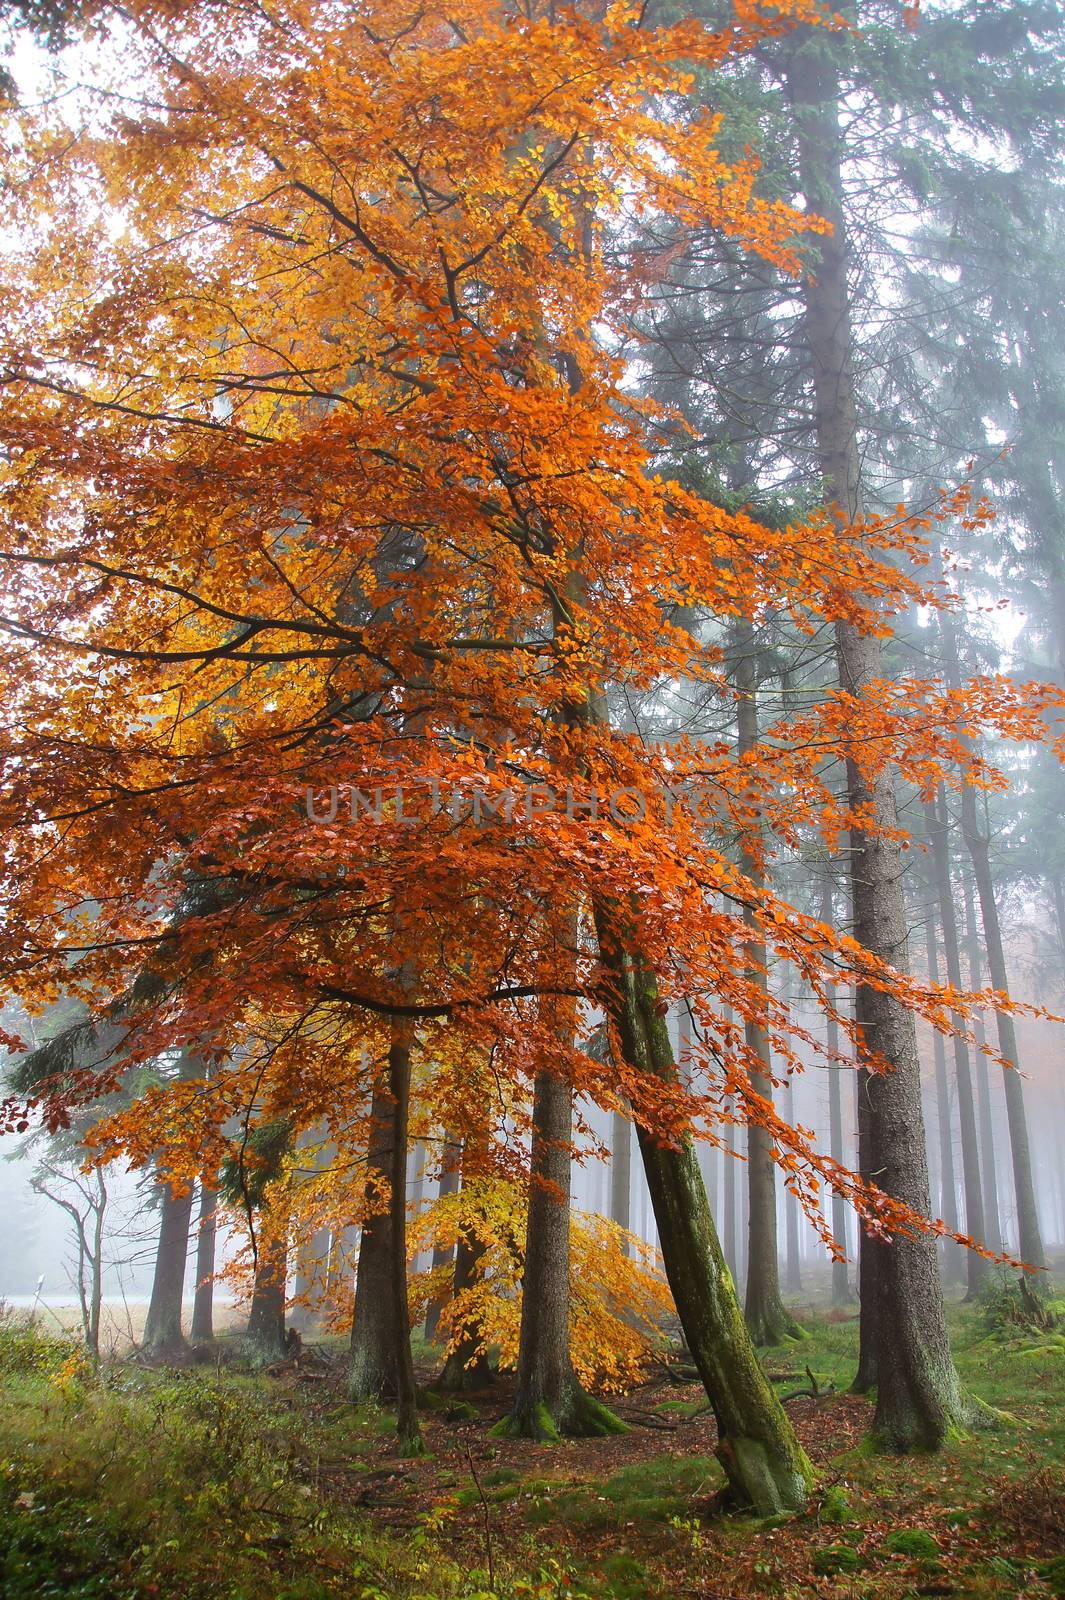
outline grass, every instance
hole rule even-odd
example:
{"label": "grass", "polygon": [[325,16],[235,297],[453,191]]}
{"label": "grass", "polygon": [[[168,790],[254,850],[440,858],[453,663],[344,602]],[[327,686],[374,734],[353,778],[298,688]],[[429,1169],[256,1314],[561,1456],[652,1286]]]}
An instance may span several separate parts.
{"label": "grass", "polygon": [[347,1406],[338,1387],[202,1367],[176,1373],[111,1364],[94,1371],[65,1337],[0,1317],[0,1592],[14,1600],[61,1595],[78,1600],[323,1600],[576,1600],[665,1600],[683,1593],[886,1600],[949,1592],[965,1600],[1065,1596],[1065,1345],[1057,1329],[1020,1328],[983,1311],[950,1307],[956,1360],[964,1382],[1011,1421],[933,1455],[885,1458],[863,1448],[868,1406],[845,1393],[855,1360],[856,1326],[802,1308],[810,1339],[765,1353],[783,1393],[805,1386],[808,1365],[823,1394],[788,1403],[805,1444],[817,1458],[820,1492],[808,1515],[783,1525],[718,1515],[714,1500],[722,1479],[702,1398],[694,1385],[634,1398],[643,1415],[660,1423],[617,1439],[546,1446],[488,1438],[499,1408],[482,1407],[473,1423],[426,1414],[431,1457],[413,1464],[396,1461],[388,1412]]}

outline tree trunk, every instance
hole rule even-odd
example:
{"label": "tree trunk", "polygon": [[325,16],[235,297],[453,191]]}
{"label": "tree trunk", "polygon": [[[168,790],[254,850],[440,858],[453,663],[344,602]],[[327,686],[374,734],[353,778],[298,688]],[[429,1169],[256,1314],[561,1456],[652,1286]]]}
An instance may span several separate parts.
{"label": "tree trunk", "polygon": [[[1019,1251],[1022,1260],[1032,1267],[1042,1268],[1046,1265],[1036,1200],[1023,1088],[1019,1067],[1019,1054],[1013,1017],[1002,1010],[996,1010],[999,1052],[1010,1065],[1003,1073],[1018,1223]],[[977,824],[974,792],[967,787],[963,792],[962,823],[971,859],[984,928],[984,941],[991,984],[999,992],[1008,993],[1008,978],[990,862],[988,840]]]}
{"label": "tree trunk", "polygon": [[[839,1055],[839,1027],[835,1012],[830,1010],[826,1019],[826,1044],[828,1055],[829,1091],[830,1147],[831,1158],[842,1166],[844,1162],[842,1094],[840,1074],[843,1069],[835,1058]],[[837,1306],[846,1304],[851,1298],[847,1259],[833,1259],[831,1274],[831,1302]],[[831,1209],[831,1222],[834,1239],[845,1253],[848,1247],[847,1224],[847,1201],[833,1190]],[[831,865],[821,881],[820,921],[830,927],[835,928],[834,886]]]}
{"label": "tree trunk", "polygon": [[[288,1322],[302,1334],[319,1322],[320,1303],[328,1293],[328,1280],[330,1233],[326,1225],[307,1232],[302,1232],[296,1243],[294,1273],[294,1303],[289,1307]],[[311,1181],[319,1174],[327,1170],[335,1158],[335,1149],[329,1141],[327,1124],[321,1120],[301,1133],[298,1140],[299,1164],[293,1180],[299,1186]]]}
{"label": "tree trunk", "polygon": [[[447,1355],[440,1377],[434,1387],[446,1393],[483,1390],[491,1385],[494,1376],[485,1351],[479,1328],[463,1327],[457,1342]],[[453,1281],[455,1299],[481,1277],[481,1264],[487,1248],[474,1229],[467,1226],[460,1234],[455,1252],[455,1267]],[[468,1137],[463,1146],[462,1167],[462,1192],[466,1191],[476,1180],[472,1176],[474,1168],[470,1160],[470,1142]],[[480,1141],[483,1150],[483,1137]]]}
{"label": "tree trunk", "polygon": [[[756,1344],[772,1345],[801,1332],[784,1307],[780,1290],[777,1227],[776,1163],[773,1158],[773,1138],[762,1124],[751,1120],[747,1125],[748,1156],[747,1167],[748,1218],[747,1276],[744,1311],[746,1323]],[[758,741],[756,643],[754,627],[743,618],[733,625],[734,679],[737,691],[737,756],[741,758],[756,747]],[[764,1024],[755,1016],[745,1021],[745,1039],[751,1061],[750,1080],[754,1093],[773,1106],[773,1086],[769,1038]],[[744,920],[748,930],[744,953],[748,980],[765,995],[768,987],[767,951],[752,909],[744,907]],[[740,869],[759,891],[766,885],[760,837],[740,846]]]}
{"label": "tree trunk", "polygon": [[[632,1125],[630,1120],[623,1112],[616,1110],[612,1113],[611,1132],[610,1212],[611,1220],[627,1231],[631,1229],[631,1214],[630,1210]],[[625,1255],[630,1251],[627,1241],[624,1247]]]}
{"label": "tree trunk", "polygon": [[[1031,1267],[1046,1268],[1037,1206],[1017,1039],[1012,1015],[996,1009],[999,1052],[1010,1065],[1004,1074],[1007,1117],[1012,1157],[1020,1255]],[[1008,979],[990,857],[988,835],[979,825],[975,789],[966,782],[961,789],[961,828],[971,860],[983,925],[985,949],[992,988],[1008,995]],[[939,619],[948,685],[953,688],[961,686],[961,663],[957,627],[953,615],[945,612]]]}
{"label": "tree trunk", "polygon": [[108,1200],[108,1195],[103,1170],[97,1166],[94,1175],[96,1186],[96,1200],[92,1208],[93,1228],[87,1346],[94,1359],[99,1359],[103,1290],[103,1264],[104,1226]]}
{"label": "tree trunk", "polygon": [[[460,1143],[455,1139],[445,1136],[439,1188],[439,1195],[443,1197],[458,1192],[460,1181]],[[428,1305],[425,1322],[425,1337],[430,1342],[436,1342],[441,1311],[446,1303],[446,1296],[437,1296]],[[457,1254],[454,1247],[434,1247],[431,1266],[434,1273],[450,1264]]]}
{"label": "tree trunk", "polygon": [[[950,1229],[957,1231],[959,1226],[950,1094],[946,1060],[945,1042],[942,1034],[936,1029],[933,1034],[933,1046],[939,1151],[940,1183],[940,1216]],[[944,1242],[943,1264],[945,1279],[951,1283],[960,1282],[963,1276],[962,1249],[956,1240],[948,1238]],[[933,922],[930,911],[926,923],[926,956],[929,978],[935,982],[939,982],[938,959]]]}
{"label": "tree trunk", "polygon": [[[411,1214],[416,1226],[424,1208],[425,1194],[425,1176],[428,1159],[428,1152],[424,1140],[418,1139],[411,1153]],[[420,1251],[410,1263],[412,1271],[420,1271]]]}
{"label": "tree trunk", "polygon": [[516,1394],[511,1413],[492,1431],[497,1435],[552,1441],[565,1434],[584,1436],[627,1431],[624,1424],[582,1390],[570,1360],[570,1180],[572,1125],[572,1091],[568,1083],[541,1069],[534,1082],[529,1195]]}
{"label": "tree trunk", "polygon": [[[834,232],[819,241],[820,263],[804,280],[806,336],[812,364],[818,447],[823,476],[842,517],[850,521],[860,516],[860,465],[847,276],[847,241],[842,195],[842,142],[837,111],[841,93],[835,61],[836,41],[806,27],[795,30],[788,66],[788,88],[794,113],[803,191],[808,209],[827,218]],[[950,1354],[935,1240],[919,1232],[876,1245],[877,1316],[876,1321],[877,1390],[874,1436],[889,1448],[939,1447],[964,1421],[976,1419],[978,1409],[964,1397]],[[915,1018],[895,995],[863,985],[858,990],[857,1015],[865,1051],[892,1068],[868,1077],[868,1128],[871,1163],[879,1188],[927,1218],[930,1205]],[[900,971],[907,971],[907,927],[902,888],[903,871],[892,773],[883,769],[868,782],[856,762],[847,762],[848,800],[853,817],[872,816],[873,831],[852,827],[850,843],[855,938]],[[854,696],[882,675],[880,640],[841,620],[835,629],[841,687]]]}
{"label": "tree trunk", "polygon": [[[975,1103],[968,1048],[962,1033],[965,1023],[959,1012],[953,1011],[953,1049],[961,1132],[966,1234],[981,1245],[986,1244]],[[941,782],[935,804],[926,804],[925,811],[932,842],[932,851],[939,906],[939,918],[948,983],[957,991],[963,988],[954,894],[951,882],[948,822],[945,788]],[[987,1259],[970,1249],[966,1254],[967,1299],[974,1299],[986,1274]]]}
{"label": "tree trunk", "polygon": [[[877,1353],[879,1337],[878,1244],[863,1228],[859,1218],[858,1242],[859,1352],[856,1373],[851,1385],[852,1393],[868,1394],[877,1384]],[[869,1088],[872,1074],[859,1063],[855,1076],[855,1114],[858,1150],[858,1174],[868,1183],[873,1180]]]}
{"label": "tree trunk", "polygon": [[217,1217],[217,1190],[205,1177],[201,1177],[200,1186],[196,1254],[196,1273],[192,1321],[190,1335],[192,1343],[208,1343],[213,1341],[213,1302]]}
{"label": "tree trunk", "polygon": [[736,1124],[730,1121],[726,1126],[725,1135],[723,1220],[724,1255],[734,1284],[739,1280],[737,1250],[738,1238],[737,1217],[738,1159],[736,1152]]}
{"label": "tree trunk", "polygon": [[395,1375],[397,1406],[397,1433],[401,1451],[409,1455],[422,1454],[424,1447],[418,1418],[417,1397],[410,1333],[406,1238],[406,1182],[408,1147],[408,1128],[413,1030],[408,1024],[394,1023],[389,1055],[389,1095],[391,1102],[388,1233],[389,1283],[395,1344]]}
{"label": "tree trunk", "polygon": [[[707,1391],[718,1425],[718,1452],[734,1499],[764,1515],[802,1510],[806,1503],[813,1473],[790,1424],[759,1363],[737,1301],[734,1285],[721,1251],[692,1140],[686,1137],[678,1147],[662,1146],[652,1131],[637,1123],[637,1133],[658,1230],[665,1269],[688,1346]],[[658,991],[653,976],[625,946],[609,910],[601,905],[594,909],[602,963],[612,983],[608,1001],[627,1064],[640,1073],[671,1081],[677,1074],[665,1021],[658,1011]]]}
{"label": "tree trunk", "polygon": [[248,1351],[256,1360],[265,1364],[283,1360],[288,1353],[285,1322],[286,1290],[288,1259],[287,1222],[276,1236],[261,1240],[259,1245],[251,1306],[243,1342]]}
{"label": "tree trunk", "polygon": [[[444,1393],[458,1393],[484,1390],[492,1384],[494,1375],[481,1341],[473,1329],[463,1329],[458,1341],[448,1354],[434,1388]],[[487,1247],[475,1234],[464,1232],[458,1242],[455,1255],[454,1290],[456,1299],[466,1289],[476,1283],[481,1275],[481,1264]]]}
{"label": "tree trunk", "polygon": [[163,1176],[158,1183],[160,1224],[153,1282],[141,1347],[156,1357],[167,1359],[180,1356],[186,1348],[181,1325],[183,1293],[193,1197],[191,1186],[178,1193]]}
{"label": "tree trunk", "polygon": [[296,1251],[294,1290],[296,1302],[290,1309],[289,1322],[302,1333],[315,1326],[318,1321],[319,1305],[325,1283],[329,1251],[329,1228],[318,1228],[299,1240]]}
{"label": "tree trunk", "polygon": [[[800,1236],[800,1205],[795,1195],[785,1186],[786,1260],[786,1286],[789,1293],[797,1295],[802,1293],[802,1278]],[[789,1123],[794,1126],[795,1118],[793,1079],[789,1073],[786,1083],[786,1113]]]}
{"label": "tree trunk", "polygon": [[391,1166],[394,1110],[385,1080],[379,1079],[375,1084],[372,1098],[366,1160],[365,1207],[357,1265],[347,1393],[355,1401],[396,1398],[397,1388],[395,1353],[397,1342],[391,1282],[390,1231],[389,1210],[382,1205]]}

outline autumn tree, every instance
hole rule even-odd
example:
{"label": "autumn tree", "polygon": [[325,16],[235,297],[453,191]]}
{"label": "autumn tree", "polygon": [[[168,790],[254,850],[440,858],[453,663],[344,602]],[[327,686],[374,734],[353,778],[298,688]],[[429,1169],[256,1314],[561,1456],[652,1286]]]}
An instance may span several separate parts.
{"label": "autumn tree", "polygon": [[[861,653],[898,608],[924,601],[920,517],[859,520],[820,511],[772,525],[657,471],[662,408],[633,397],[621,351],[641,301],[671,264],[636,246],[636,220],[656,216],[674,233],[714,228],[779,271],[799,269],[798,236],[827,239],[822,221],[758,194],[754,157],[722,158],[713,120],[674,115],[693,85],[680,60],[710,76],[784,27],[779,8],[710,33],[694,19],[648,27],[641,12],[511,14],[478,0],[440,11],[377,0],[370,19],[333,8],[136,2],[95,65],[92,115],[56,102],[23,115],[11,163],[20,203],[3,278],[4,684],[4,983],[39,997],[67,983],[102,1015],[125,994],[122,1068],[182,1050],[208,1050],[204,1072],[160,1086],[110,1123],[100,1155],[162,1151],[187,1181],[219,1161],[234,1114],[349,1135],[379,1087],[389,1223],[380,1284],[393,1324],[401,1436],[417,1449],[403,1234],[411,1077],[417,1062],[490,1060],[499,1080],[491,1097],[441,1069],[429,1120],[456,1133],[465,1089],[468,1123],[529,1116],[529,1093],[547,1062],[561,1098],[631,1107],[672,1295],[718,1422],[720,1457],[736,1500],[772,1514],[804,1505],[811,1472],[751,1346],[705,1195],[694,1134],[715,1142],[725,1113],[756,1126],[813,1216],[829,1181],[908,1262],[934,1255],[926,1194],[844,1170],[756,1088],[766,1060],[744,1037],[750,1017],[785,1070],[794,1058],[787,1008],[752,971],[751,946],[792,968],[823,1008],[852,980],[912,1032],[913,1011],[949,1028],[940,991],[908,975],[894,943],[842,935],[745,873],[736,844],[839,837],[859,812],[863,849],[889,863],[899,846],[893,814],[839,799],[823,776],[828,756],[856,761],[880,794],[894,768],[957,785],[978,771],[954,735],[957,724],[1039,738],[1049,693],[908,682],[904,697],[864,669],[801,715],[769,723],[741,762],[730,741],[647,743],[611,720],[611,696],[690,679],[735,704],[720,650],[671,620],[670,606],[726,620],[786,616],[799,631],[837,625]],[[902,1083],[888,1040],[869,1037],[865,1060],[884,1106]],[[692,1020],[690,1058],[680,1073],[664,1017],[684,997]],[[589,936],[544,947],[542,926],[576,915]],[[685,786],[713,795],[716,821],[682,800]],[[588,1049],[595,1014],[607,1014],[610,1051]],[[564,1146],[565,1119],[552,1114],[550,1142]],[[61,1117],[77,1082],[44,1108]]]}

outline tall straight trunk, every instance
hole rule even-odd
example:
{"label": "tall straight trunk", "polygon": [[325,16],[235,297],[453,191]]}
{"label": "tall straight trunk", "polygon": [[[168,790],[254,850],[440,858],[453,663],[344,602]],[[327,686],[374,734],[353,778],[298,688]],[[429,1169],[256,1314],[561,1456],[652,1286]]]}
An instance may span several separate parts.
{"label": "tall straight trunk", "polygon": [[[785,1186],[786,1274],[786,1286],[789,1293],[799,1295],[802,1291],[802,1278],[800,1236],[800,1206],[795,1195]],[[788,1122],[795,1126],[794,1086],[790,1073],[785,1086],[785,1112]]]}
{"label": "tall straight trunk", "polygon": [[243,1343],[255,1357],[265,1363],[283,1359],[288,1352],[286,1337],[285,1316],[288,1257],[287,1216],[271,1237],[261,1243],[258,1252],[251,1306]]}
{"label": "tall straight trunk", "polygon": [[[826,1046],[828,1054],[829,1087],[830,1155],[841,1166],[845,1165],[843,1130],[842,1090],[840,1078],[842,1069],[836,1058],[839,1054],[839,1027],[835,1011],[830,1009],[826,1019]],[[838,1246],[846,1253],[848,1243],[847,1228],[847,1201],[833,1190],[831,1208],[831,1223],[833,1236]],[[851,1296],[847,1261],[833,1258],[831,1273],[831,1286],[832,1303],[838,1306],[847,1303]],[[827,926],[835,927],[833,881],[830,868],[821,882],[820,920]]]}
{"label": "tall straight trunk", "polygon": [[[936,1029],[933,1034],[933,1045],[939,1151],[940,1185],[940,1216],[949,1228],[955,1231],[959,1229],[950,1090],[947,1067],[945,1042],[942,1034]],[[964,1276],[961,1247],[955,1239],[947,1238],[944,1242],[944,1274],[948,1282],[959,1283]],[[929,977],[934,982],[939,982],[938,959],[933,918],[930,911],[926,921],[926,957]]]}
{"label": "tall straight trunk", "polygon": [[395,1398],[397,1391],[396,1360],[397,1335],[391,1286],[390,1229],[389,1209],[381,1206],[391,1168],[394,1108],[386,1079],[382,1076],[374,1083],[366,1157],[365,1214],[362,1227],[356,1273],[355,1296],[349,1358],[348,1393],[353,1400]]}
{"label": "tall straight trunk", "polygon": [[[836,41],[806,26],[793,32],[788,67],[788,89],[793,107],[803,193],[809,210],[826,217],[834,231],[819,241],[820,261],[804,280],[806,337],[812,365],[818,448],[822,473],[841,517],[851,521],[860,515],[860,469],[848,284]],[[939,1447],[960,1424],[977,1416],[977,1409],[963,1394],[950,1353],[935,1240],[923,1232],[875,1244],[877,1400],[873,1435],[888,1448]],[[930,1215],[930,1199],[914,1016],[894,994],[863,985],[858,989],[857,1014],[864,1050],[892,1068],[869,1076],[867,1087],[870,1158],[879,1188],[923,1217]],[[850,839],[855,937],[864,947],[904,973],[907,969],[907,927],[893,775],[884,769],[868,780],[856,761],[847,762],[848,800],[853,817],[872,816],[872,831],[853,826]],[[841,620],[835,629],[841,687],[854,696],[882,675],[880,640]]]}
{"label": "tall straight trunk", "polygon": [[[616,1110],[612,1113],[611,1128],[610,1206],[611,1220],[626,1231],[631,1227],[630,1197],[631,1193],[631,1163],[632,1125],[630,1119],[622,1111]],[[624,1249],[627,1255],[629,1247],[626,1241]]]}
{"label": "tall straight trunk", "polygon": [[[460,1168],[461,1146],[459,1141],[445,1135],[439,1184],[439,1196],[444,1197],[458,1192],[460,1184]],[[441,1312],[446,1302],[446,1295],[436,1295],[427,1308],[424,1331],[426,1339],[431,1342],[436,1342]],[[452,1245],[434,1247],[431,1266],[436,1274],[456,1260],[456,1250]]]}
{"label": "tall straight trunk", "polygon": [[572,1126],[572,1090],[566,1081],[541,1068],[534,1081],[530,1178],[516,1392],[511,1413],[493,1430],[496,1435],[552,1441],[565,1434],[582,1435],[626,1432],[624,1425],[582,1389],[573,1370],[570,1355],[570,1181]]}
{"label": "tall straight trunk", "polygon": [[[1032,1267],[1045,1268],[1046,1264],[1037,1206],[1016,1030],[1012,1014],[996,1009],[999,1052],[1009,1065],[1003,1073],[1017,1212],[1020,1256]],[[980,907],[988,969],[993,989],[1008,995],[1009,987],[987,832],[979,823],[975,788],[966,783],[961,788],[961,817],[962,831],[971,862]],[[948,686],[958,688],[961,682],[961,661],[957,625],[953,614],[945,611],[939,618]]]}
{"label": "tall straight trunk", "polygon": [[[975,1102],[968,1047],[963,1034],[964,1018],[954,1010],[952,1020],[955,1029],[952,1040],[961,1132],[966,1234],[981,1245],[986,1243]],[[955,902],[950,873],[949,828],[945,788],[940,783],[935,804],[925,804],[926,821],[930,831],[939,910],[939,919],[948,983],[958,992],[963,988]],[[967,1250],[966,1257],[967,1298],[974,1299],[986,1274],[987,1260],[973,1250]]]}
{"label": "tall straight trunk", "polygon": [[746,1180],[748,1152],[747,1126],[740,1122],[736,1132],[736,1145],[739,1161],[737,1188],[737,1270],[736,1285],[742,1299],[746,1284],[749,1268],[748,1254],[749,1232],[749,1184]]}
{"label": "tall straight trunk", "polygon": [[[425,1177],[428,1160],[428,1152],[424,1141],[419,1139],[414,1146],[411,1156],[411,1213],[416,1225],[423,1209],[425,1201]],[[420,1252],[411,1263],[412,1270],[420,1270]]]}
{"label": "tall straight trunk", "polygon": [[[327,1295],[330,1252],[330,1236],[328,1227],[323,1226],[301,1233],[296,1242],[294,1270],[294,1302],[289,1309],[289,1324],[303,1333],[316,1325],[319,1319],[319,1305]],[[299,1186],[313,1180],[314,1176],[327,1170],[335,1157],[335,1148],[330,1145],[327,1127],[324,1122],[319,1122],[301,1133],[298,1140],[299,1165],[293,1181]]]}
{"label": "tall straight trunk", "polygon": [[[773,1158],[774,1141],[767,1129],[756,1120],[747,1123],[748,1160],[747,1165],[748,1225],[747,1274],[744,1315],[755,1343],[772,1345],[800,1331],[784,1307],[780,1289],[777,1223],[776,1164]],[[754,627],[743,618],[734,624],[732,642],[736,655],[733,675],[737,693],[737,756],[741,759],[756,748],[758,737],[756,642]],[[772,1107],[774,1091],[769,1038],[765,1024],[755,1016],[745,1020],[745,1038],[750,1060],[750,1081],[753,1092]],[[752,909],[744,908],[744,920],[748,930],[743,957],[748,981],[768,998],[767,949]],[[740,869],[759,891],[766,885],[759,837],[740,848]]]}
{"label": "tall straight trunk", "polygon": [[214,1339],[213,1320],[213,1299],[217,1221],[217,1189],[208,1176],[204,1175],[200,1179],[196,1253],[196,1275],[190,1336],[193,1343],[209,1343]]}
{"label": "tall straight trunk", "polygon": [[[1022,1260],[1034,1268],[1046,1266],[1037,1206],[1018,1045],[1013,1017],[1003,1010],[996,1010],[999,1052],[1009,1065],[1003,1073],[1017,1216],[1019,1251]],[[978,824],[975,792],[967,786],[962,790],[962,827],[971,860],[983,925],[985,950],[991,985],[995,990],[1008,995],[1009,985],[987,836]]]}
{"label": "tall straight trunk", "polygon": [[388,1060],[390,1102],[388,1248],[389,1288],[395,1343],[395,1377],[397,1408],[397,1435],[404,1454],[422,1454],[424,1447],[418,1418],[417,1397],[410,1332],[406,1236],[407,1203],[406,1186],[413,1030],[409,1024],[394,1022]]}
{"label": "tall straight trunk", "polygon": [[159,1208],[159,1233],[152,1288],[142,1341],[142,1349],[164,1359],[181,1355],[186,1348],[181,1323],[184,1282],[189,1240],[193,1196],[191,1186],[178,1191],[163,1175],[158,1182]]}
{"label": "tall straight trunk", "polygon": [[302,1332],[314,1327],[318,1319],[318,1304],[324,1291],[329,1257],[329,1229],[319,1227],[299,1240],[296,1251],[294,1291],[296,1302],[291,1308],[289,1318],[291,1325]]}
{"label": "tall straight trunk", "polygon": [[738,1237],[737,1214],[737,1199],[739,1168],[736,1152],[736,1124],[730,1121],[725,1128],[726,1153],[724,1158],[723,1235],[723,1249],[729,1270],[735,1284],[739,1277],[737,1254]]}
{"label": "tall straight trunk", "polygon": [[103,1264],[104,1231],[108,1197],[105,1177],[102,1169],[98,1167],[95,1171],[96,1198],[91,1207],[92,1225],[92,1235],[90,1247],[90,1276],[87,1323],[85,1331],[87,1349],[94,1358],[99,1359],[103,1293]]}
{"label": "tall straight trunk", "polygon": [[[859,1352],[856,1371],[851,1387],[853,1393],[867,1394],[876,1386],[880,1329],[880,1305],[878,1281],[879,1253],[877,1243],[862,1226],[859,1218],[858,1243]],[[857,1138],[859,1175],[867,1182],[872,1182],[874,1177],[870,1107],[870,1086],[874,1075],[859,1063],[855,1076],[855,1115]]]}
{"label": "tall straight trunk", "polygon": [[[707,1391],[718,1425],[718,1453],[735,1499],[764,1515],[800,1510],[805,1505],[813,1474],[788,1420],[761,1367],[742,1315],[709,1208],[693,1141],[687,1136],[677,1146],[667,1146],[637,1120],[637,1134],[655,1216],[666,1273],[689,1350]],[[674,1082],[676,1065],[653,974],[627,946],[612,909],[598,904],[595,916],[601,959],[610,980],[608,1003],[627,1063],[639,1074]]]}

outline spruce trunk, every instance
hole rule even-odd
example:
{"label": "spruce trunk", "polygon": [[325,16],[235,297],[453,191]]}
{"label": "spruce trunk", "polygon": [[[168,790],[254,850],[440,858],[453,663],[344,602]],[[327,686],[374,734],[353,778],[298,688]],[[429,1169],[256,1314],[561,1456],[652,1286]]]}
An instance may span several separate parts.
{"label": "spruce trunk", "polygon": [[283,1360],[288,1353],[285,1323],[286,1287],[288,1260],[287,1226],[259,1245],[251,1306],[243,1342],[252,1356],[265,1364]]}
{"label": "spruce trunk", "polygon": [[[988,1060],[984,1049],[985,1039],[983,1016],[979,1014],[974,1020],[976,1074],[981,1150],[981,1168],[984,1185],[984,1205],[985,1227],[988,1247],[997,1254],[1003,1251],[1002,1227]],[[981,957],[971,878],[965,872],[963,881],[967,957],[970,989],[977,990],[982,987]]]}
{"label": "spruce trunk", "polygon": [[[1019,1051],[1013,1017],[1005,1011],[996,1010],[999,1050],[1009,1065],[1003,1073],[1018,1223],[1019,1252],[1024,1263],[1042,1269],[1046,1263],[1037,1208],[1027,1120],[1019,1062]],[[984,929],[984,942],[991,985],[995,990],[1008,994],[1008,978],[987,838],[977,824],[975,796],[970,788],[963,791],[963,830],[970,855]]]}
{"label": "spruce trunk", "polygon": [[[630,1120],[623,1112],[616,1110],[612,1113],[611,1130],[610,1206],[610,1215],[613,1222],[627,1231],[631,1229],[631,1165],[632,1125]],[[627,1255],[630,1247],[626,1240],[624,1250]]]}
{"label": "spruce trunk", "polygon": [[[804,280],[806,337],[812,365],[818,450],[828,492],[847,521],[860,516],[860,469],[848,284],[836,41],[806,27],[795,30],[788,68],[788,88],[795,119],[802,187],[807,207],[832,223],[832,234],[819,241],[820,261]],[[978,1410],[962,1393],[950,1353],[936,1245],[932,1235],[902,1233],[875,1247],[877,1392],[874,1436],[888,1448],[938,1447]],[[865,1054],[890,1068],[868,1075],[867,1089],[870,1160],[879,1188],[925,1218],[930,1214],[930,1199],[914,1016],[895,995],[863,985],[858,989],[857,1012]],[[847,762],[848,799],[853,817],[871,816],[872,829],[853,828],[850,839],[854,936],[866,948],[902,972],[908,970],[907,929],[893,774],[883,768],[869,780],[854,761]],[[882,675],[880,640],[841,620],[835,629],[841,687],[854,696]]]}
{"label": "spruce trunk", "polygon": [[[950,1230],[957,1231],[959,1226],[951,1106],[945,1044],[942,1034],[937,1029],[933,1036],[933,1047],[939,1152],[940,1190],[940,1216]],[[963,1276],[961,1247],[955,1239],[947,1238],[944,1242],[943,1264],[945,1279],[951,1283],[960,1282]],[[939,982],[938,960],[933,923],[930,916],[926,926],[926,957],[929,978],[934,982]]]}
{"label": "spruce trunk", "polygon": [[[968,1048],[963,1033],[965,1024],[961,1014],[954,1010],[951,1017],[955,1032],[952,1039],[961,1133],[966,1234],[981,1246],[986,1243],[975,1102]],[[958,992],[963,988],[955,902],[951,883],[948,823],[945,788],[940,783],[935,804],[926,804],[926,818],[931,832],[933,861],[939,910],[939,919],[948,984]],[[967,1298],[974,1299],[986,1274],[987,1260],[975,1251],[969,1249],[966,1260]]]}
{"label": "spruce trunk", "polygon": [[[800,1332],[784,1306],[780,1290],[777,1227],[776,1167],[772,1135],[758,1121],[749,1121],[747,1174],[748,1208],[747,1278],[744,1311],[746,1323],[756,1344],[772,1345]],[[734,678],[737,690],[737,756],[741,758],[756,747],[758,739],[756,641],[753,625],[743,618],[733,626],[733,646],[736,652]],[[772,1107],[774,1093],[769,1038],[764,1024],[755,1016],[744,1022],[752,1090]],[[765,995],[768,987],[767,952],[752,909],[744,907],[744,921],[749,931],[743,954],[749,981]],[[760,836],[741,846],[740,865],[745,876],[760,891],[766,884]]]}
{"label": "spruce trunk", "polygon": [[182,1355],[186,1347],[181,1324],[184,1282],[188,1249],[193,1196],[191,1186],[178,1192],[164,1176],[160,1176],[158,1190],[160,1203],[158,1242],[152,1288],[142,1341],[142,1348],[156,1357],[168,1359]]}
{"label": "spruce trunk", "polygon": [[202,1176],[200,1183],[196,1254],[196,1276],[192,1320],[190,1336],[193,1343],[209,1343],[213,1341],[213,1298],[217,1221],[217,1189],[207,1177]]}

